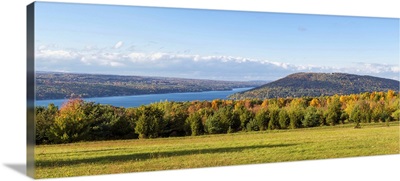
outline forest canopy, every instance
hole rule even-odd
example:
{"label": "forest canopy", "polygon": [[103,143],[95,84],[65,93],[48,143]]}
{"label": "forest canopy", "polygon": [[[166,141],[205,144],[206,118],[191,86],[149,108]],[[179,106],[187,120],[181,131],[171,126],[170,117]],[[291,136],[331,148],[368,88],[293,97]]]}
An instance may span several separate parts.
{"label": "forest canopy", "polygon": [[382,78],[370,76],[364,76],[352,74],[340,73],[294,73],[283,78],[266,84],[247,91],[234,94],[229,97],[233,99],[261,99],[281,97],[302,97],[307,96],[311,97],[320,96],[331,96],[336,94],[341,95],[356,94],[366,92],[370,92],[394,90],[398,90],[400,82],[396,80]]}
{"label": "forest canopy", "polygon": [[188,92],[217,91],[228,90],[235,88],[256,87],[267,83],[262,81],[223,81],[215,80],[193,79],[158,77],[134,76],[109,75],[91,74],[63,73],[51,72],[40,72],[36,74],[36,100],[61,99],[75,97],[89,98],[94,97],[123,96],[149,94],[171,93]]}
{"label": "forest canopy", "polygon": [[399,101],[399,93],[392,90],[385,92],[367,92],[359,94],[325,96],[315,97],[259,99],[199,101],[181,102],[174,102],[168,101],[155,103],[134,108],[115,107],[110,105],[104,105],[91,102],[86,102],[80,99],[70,99],[59,108],[51,104],[46,107],[35,107],[36,117],[35,121],[36,127],[36,144],[68,143],[83,141],[127,139],[138,139],[181,136],[193,136],[209,134],[221,134],[245,131],[258,131],[280,129],[292,129],[322,126],[334,126],[340,124],[354,124],[357,129],[362,123],[379,122],[388,124],[392,121],[399,121],[400,112]]}

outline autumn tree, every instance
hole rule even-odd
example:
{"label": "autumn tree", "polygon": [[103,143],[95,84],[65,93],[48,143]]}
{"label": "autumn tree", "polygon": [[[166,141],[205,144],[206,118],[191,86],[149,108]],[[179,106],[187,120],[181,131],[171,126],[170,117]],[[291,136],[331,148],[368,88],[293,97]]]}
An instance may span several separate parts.
{"label": "autumn tree", "polygon": [[384,122],[389,116],[390,118],[389,110],[386,109],[386,106],[384,101],[380,101],[373,103],[371,107],[371,117],[374,122]]}
{"label": "autumn tree", "polygon": [[59,113],[55,118],[55,122],[50,129],[51,137],[55,143],[67,143],[79,141],[84,139],[88,134],[89,127],[90,123],[90,119],[85,115],[83,107],[84,102],[80,99],[71,99],[67,102],[60,108]]}
{"label": "autumn tree", "polygon": [[37,144],[58,143],[65,143],[81,141],[165,137],[192,135],[228,133],[242,130],[255,131],[270,129],[278,129],[312,127],[323,125],[329,125],[344,124],[348,122],[354,123],[359,128],[361,123],[368,123],[372,121],[390,122],[394,120],[399,121],[400,111],[400,100],[396,91],[354,94],[350,95],[292,98],[277,98],[261,100],[240,100],[236,101],[228,100],[181,102],[165,101],[134,108],[115,107],[110,105],[103,105],[92,102],[85,102],[79,99],[72,99],[67,102],[59,109],[51,103],[48,107],[36,107],[36,140]]}
{"label": "autumn tree", "polygon": [[310,102],[310,106],[315,107],[320,107],[320,102],[317,98],[313,98]]}
{"label": "autumn tree", "polygon": [[267,108],[268,106],[268,99],[264,99],[261,105],[262,108]]}

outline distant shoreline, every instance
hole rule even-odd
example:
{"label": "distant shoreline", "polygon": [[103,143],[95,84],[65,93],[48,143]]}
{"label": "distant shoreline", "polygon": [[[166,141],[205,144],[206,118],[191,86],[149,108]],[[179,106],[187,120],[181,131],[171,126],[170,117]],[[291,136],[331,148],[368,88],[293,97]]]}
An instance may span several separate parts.
{"label": "distant shoreline", "polygon": [[[90,102],[94,102],[104,104],[108,104],[119,107],[119,106],[126,107],[137,107],[137,106],[150,104],[156,102],[168,100],[169,101],[177,101],[175,102],[184,101],[193,101],[197,100],[201,101],[205,100],[206,101],[210,101],[216,99],[228,99],[228,96],[237,92],[246,91],[255,87],[247,87],[245,88],[234,88],[230,90],[218,91],[187,92],[169,93],[157,94],[144,94],[140,95],[120,96],[98,97],[86,98],[82,98],[82,99]],[[51,103],[55,104],[55,105],[60,107],[64,102],[69,101],[66,97],[65,99],[59,99],[37,100],[35,102],[36,106],[47,106]]]}
{"label": "distant shoreline", "polygon": [[221,91],[227,91],[235,88],[256,87],[266,84],[269,81],[223,81],[196,79],[173,78],[163,77],[124,76],[112,75],[84,74],[54,73],[37,73],[36,78],[36,100],[44,100],[63,99],[75,96],[85,98],[87,98],[121,96],[127,96],[153,94],[177,93],[188,92]]}

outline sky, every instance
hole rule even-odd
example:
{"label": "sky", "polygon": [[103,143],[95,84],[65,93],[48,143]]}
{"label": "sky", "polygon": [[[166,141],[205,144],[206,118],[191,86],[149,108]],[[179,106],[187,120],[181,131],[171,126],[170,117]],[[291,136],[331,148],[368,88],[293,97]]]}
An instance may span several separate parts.
{"label": "sky", "polygon": [[205,10],[97,5],[36,2],[35,13],[35,67],[37,71],[49,71],[82,73],[153,76],[245,81],[250,80],[275,80],[296,72],[339,72],[363,75],[368,75],[399,80],[400,66],[400,40],[399,19],[391,18],[376,18],[275,13]]}

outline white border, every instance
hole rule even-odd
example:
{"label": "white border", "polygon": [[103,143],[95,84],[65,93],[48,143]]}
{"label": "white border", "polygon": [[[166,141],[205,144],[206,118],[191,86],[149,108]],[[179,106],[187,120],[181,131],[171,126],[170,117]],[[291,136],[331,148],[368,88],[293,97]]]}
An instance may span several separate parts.
{"label": "white border", "polygon": [[[395,180],[399,179],[400,154],[389,156],[377,156],[371,157],[294,162],[241,166],[235,166],[197,169],[166,171],[123,174],[55,179],[50,180],[94,180],[98,181],[105,180],[183,180],[187,181],[198,180],[272,180]],[[2,61],[0,66],[1,78],[1,117],[0,136],[1,140],[0,169],[0,180],[28,180],[29,178],[9,168],[6,164],[25,164],[25,135],[26,76],[26,56],[26,6],[33,1],[26,0],[2,1],[1,10],[0,57]],[[211,9],[239,10],[273,12],[282,12],[316,14],[344,15],[376,17],[391,17],[400,18],[400,12],[396,0],[290,0],[208,0],[112,0],[55,0],[52,2],[72,2],[110,4],[148,6]]]}

